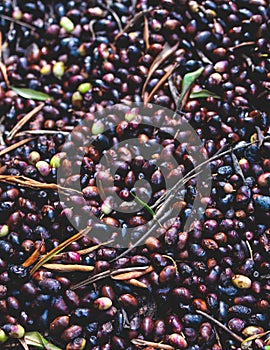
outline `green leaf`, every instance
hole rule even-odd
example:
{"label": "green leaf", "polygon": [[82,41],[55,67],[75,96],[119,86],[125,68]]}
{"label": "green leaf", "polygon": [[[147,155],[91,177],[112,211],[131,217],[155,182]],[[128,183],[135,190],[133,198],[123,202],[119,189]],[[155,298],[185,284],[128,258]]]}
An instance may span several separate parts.
{"label": "green leaf", "polygon": [[37,348],[48,350],[61,350],[60,348],[51,343],[47,340],[38,332],[36,331],[32,331],[34,332],[27,332],[25,335],[24,339],[28,346],[34,346]]}
{"label": "green leaf", "polygon": [[12,87],[10,88],[17,93],[20,96],[27,99],[32,99],[42,101],[44,101],[48,99],[53,99],[48,94],[38,91],[26,88]]}
{"label": "green leaf", "polygon": [[270,346],[266,346],[265,345],[264,350],[270,350]]}
{"label": "green leaf", "polygon": [[190,96],[191,99],[199,98],[203,98],[212,97],[218,99],[222,98],[221,97],[210,91],[206,89],[202,89],[202,90],[194,92],[191,93]]}
{"label": "green leaf", "polygon": [[27,332],[24,337],[25,342],[30,346],[34,346],[38,348],[44,349],[43,343],[41,337],[40,339],[40,334],[38,332],[32,331],[34,332]]}
{"label": "green leaf", "polygon": [[202,73],[204,69],[204,67],[201,67],[195,71],[185,74],[182,81],[182,90],[180,96],[180,101],[184,101],[183,100],[187,95],[189,92],[189,91],[196,80]]}
{"label": "green leaf", "polygon": [[146,203],[142,200],[136,195],[131,192],[130,192],[131,194],[137,202],[143,206],[152,216],[157,222],[161,228],[162,226],[158,220],[157,219],[155,213],[151,207]]}

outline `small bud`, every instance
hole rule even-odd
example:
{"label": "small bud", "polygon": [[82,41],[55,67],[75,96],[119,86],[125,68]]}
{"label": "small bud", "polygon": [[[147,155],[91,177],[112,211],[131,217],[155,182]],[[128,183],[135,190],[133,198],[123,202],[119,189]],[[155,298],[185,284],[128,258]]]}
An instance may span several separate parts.
{"label": "small bud", "polygon": [[244,275],[237,274],[232,277],[232,281],[235,286],[236,287],[240,289],[247,289],[251,287],[252,282],[249,277],[248,277]]}
{"label": "small bud", "polygon": [[109,309],[112,305],[112,300],[107,297],[101,297],[97,299],[94,302],[94,307],[95,307],[99,310],[103,311]]}
{"label": "small bud", "polygon": [[65,16],[61,18],[60,22],[60,26],[65,29],[65,30],[67,33],[71,33],[74,29],[75,27],[74,23],[67,17]]}

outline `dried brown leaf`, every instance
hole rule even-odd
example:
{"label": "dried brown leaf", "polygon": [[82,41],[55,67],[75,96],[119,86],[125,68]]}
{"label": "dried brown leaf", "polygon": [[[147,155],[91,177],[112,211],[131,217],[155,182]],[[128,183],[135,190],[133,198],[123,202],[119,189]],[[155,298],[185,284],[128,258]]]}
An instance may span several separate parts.
{"label": "dried brown leaf", "polygon": [[122,280],[122,281],[126,280],[135,279],[140,277],[144,275],[153,271],[153,267],[151,266],[149,266],[146,270],[142,271],[135,270],[135,271],[128,272],[120,274],[114,275],[111,278],[115,280]]}
{"label": "dried brown leaf", "polygon": [[173,80],[172,74],[170,77],[169,75],[168,82],[169,88],[174,101],[175,105],[177,105],[179,100],[180,95],[176,86]]}
{"label": "dried brown leaf", "polygon": [[153,74],[160,65],[176,51],[179,45],[179,43],[177,43],[173,46],[171,47],[167,42],[164,46],[162,51],[160,52],[152,63],[149,70],[147,78],[142,89],[142,96],[144,96],[145,90],[149,81]]}
{"label": "dried brown leaf", "polygon": [[12,129],[9,133],[7,137],[7,140],[12,140],[13,138],[20,129],[36,114],[40,111],[42,110],[42,108],[46,105],[43,103],[41,103],[23,117]]}
{"label": "dried brown leaf", "polygon": [[43,267],[47,269],[59,272],[75,272],[73,271],[82,272],[90,272],[94,270],[94,266],[85,265],[75,264],[58,264],[51,263],[47,264],[44,264]]}
{"label": "dried brown leaf", "polygon": [[133,286],[141,288],[147,289],[147,285],[144,283],[136,279],[132,278],[133,279],[127,280],[124,282],[126,283]]}
{"label": "dried brown leaf", "polygon": [[0,62],[0,69],[3,76],[5,82],[8,87],[10,85],[8,77],[6,68],[5,64],[1,61]]}
{"label": "dried brown leaf", "polygon": [[82,237],[88,233],[89,233],[92,228],[91,227],[87,227],[58,245],[58,246],[53,249],[44,256],[36,263],[32,269],[31,268],[30,274],[31,276],[35,272],[46,263],[54,256],[59,253],[63,250],[69,245]]}
{"label": "dried brown leaf", "polygon": [[39,245],[31,255],[22,265],[22,266],[27,267],[31,266],[33,264],[39,259],[41,250],[44,245],[44,242],[41,242]]}
{"label": "dried brown leaf", "polygon": [[132,339],[131,342],[133,344],[136,346],[143,347],[151,347],[156,349],[169,350],[175,350],[175,348],[170,345],[165,344],[161,343],[156,343],[151,341],[147,341],[142,339],[137,338],[139,339]]}
{"label": "dried brown leaf", "polygon": [[151,99],[155,93],[171,75],[175,69],[177,65],[177,63],[172,64],[174,65],[169,66],[169,67],[167,71],[164,75],[158,82],[154,87],[148,96],[148,93],[145,99],[144,100],[144,102],[145,106]]}

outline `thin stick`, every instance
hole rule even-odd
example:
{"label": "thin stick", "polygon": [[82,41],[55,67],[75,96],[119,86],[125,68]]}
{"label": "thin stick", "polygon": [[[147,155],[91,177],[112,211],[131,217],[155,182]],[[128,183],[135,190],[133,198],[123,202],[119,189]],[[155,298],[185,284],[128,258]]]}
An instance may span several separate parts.
{"label": "thin stick", "polygon": [[223,349],[223,346],[222,346],[220,337],[216,328],[216,326],[214,326],[215,334],[215,335],[217,342],[221,349]]}
{"label": "thin stick", "polygon": [[251,261],[252,259],[253,261],[253,252],[250,244],[248,240],[245,241],[245,242],[249,251]]}
{"label": "thin stick", "polygon": [[24,176],[1,175],[0,175],[0,182],[1,182],[18,185],[18,186],[30,188],[34,190],[46,189],[59,191],[64,194],[66,195],[70,195],[72,193],[77,193],[81,195],[81,192],[71,188],[65,187],[63,187],[54,183],[44,183],[28,178]]}
{"label": "thin stick", "polygon": [[31,135],[53,135],[61,133],[61,134],[65,135],[69,135],[71,133],[67,131],[57,130],[45,130],[39,129],[41,130],[26,130],[16,134],[15,137],[20,137],[25,136],[30,134]]}
{"label": "thin stick", "polygon": [[118,33],[115,38],[115,42],[123,33],[128,32],[129,29],[133,27],[138,20],[143,16],[147,14],[152,11],[152,8],[149,9],[145,10],[144,10],[136,14],[131,20],[127,22],[127,24],[123,29],[123,30]]}
{"label": "thin stick", "polygon": [[16,149],[34,139],[32,138],[29,138],[25,139],[11,145],[4,149],[0,151],[0,157],[14,150],[15,149]]}
{"label": "thin stick", "polygon": [[[113,262],[123,257],[131,252],[134,248],[140,244],[153,232],[158,228],[158,225],[156,221],[152,227],[151,227],[149,231],[148,231],[141,237],[129,248],[122,253],[116,258],[110,261]],[[161,219],[159,211],[156,215],[156,216],[159,221],[164,220],[168,217],[169,217],[172,211],[172,209],[170,209],[166,211],[162,217]]]}
{"label": "thin stick", "polygon": [[200,310],[196,310],[196,312],[200,314],[206,318],[210,320],[216,324],[218,326],[228,333],[236,340],[241,343],[245,340],[233,332],[223,324],[208,314]]}
{"label": "thin stick", "polygon": [[44,103],[41,103],[23,117],[12,129],[9,133],[7,137],[7,140],[12,140],[12,139],[15,135],[30,119],[42,109],[45,105]]}
{"label": "thin stick", "polygon": [[0,13],[0,18],[6,19],[7,20],[13,23],[15,23],[22,26],[26,27],[33,30],[37,30],[35,29],[37,28],[29,24],[19,20],[17,20],[11,17],[1,14]]}

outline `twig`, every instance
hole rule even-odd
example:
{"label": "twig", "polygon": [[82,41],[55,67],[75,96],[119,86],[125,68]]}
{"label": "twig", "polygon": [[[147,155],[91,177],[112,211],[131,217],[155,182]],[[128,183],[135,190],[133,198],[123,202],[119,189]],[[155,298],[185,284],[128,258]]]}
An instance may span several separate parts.
{"label": "twig", "polygon": [[94,27],[93,27],[96,22],[96,20],[91,20],[89,24],[89,29],[92,36],[92,39],[93,41],[96,40],[96,36],[95,34]]}
{"label": "twig", "polygon": [[217,342],[221,349],[223,349],[223,346],[222,346],[220,337],[217,330],[215,326],[214,325],[215,335]]}
{"label": "twig", "polygon": [[146,10],[144,10],[136,14],[131,20],[127,22],[127,24],[123,29],[123,30],[118,33],[115,38],[115,41],[124,33],[128,32],[129,29],[133,27],[138,20],[143,16],[147,14],[152,11],[152,8]]}
{"label": "twig", "polygon": [[81,195],[81,192],[71,188],[63,187],[54,183],[43,183],[24,176],[1,175],[0,175],[0,182],[1,182],[18,185],[18,186],[30,188],[36,190],[45,189],[58,191],[66,195],[70,196],[71,193],[77,193]]}
{"label": "twig", "polygon": [[6,19],[7,20],[13,23],[15,23],[22,26],[26,27],[32,30],[36,30],[36,27],[22,21],[14,19],[14,18],[1,14],[0,13],[0,18]]}
{"label": "twig", "polygon": [[13,139],[13,138],[20,129],[36,114],[40,111],[42,110],[42,108],[46,105],[43,103],[41,103],[23,117],[12,129],[9,133],[7,137],[8,142],[9,141]]}
{"label": "twig", "polygon": [[25,139],[11,145],[4,149],[0,151],[0,157],[14,150],[15,149],[16,149],[34,139],[32,138],[29,138]]}
{"label": "twig", "polygon": [[248,240],[245,241],[245,242],[249,251],[251,261],[252,259],[253,261],[253,252],[250,244]]}
{"label": "twig", "polygon": [[196,312],[200,314],[206,318],[210,320],[229,334],[236,340],[241,343],[245,340],[244,339],[233,332],[223,324],[208,314],[200,310],[196,310]]}
{"label": "twig", "polygon": [[[158,227],[158,225],[156,221],[155,222],[149,231],[148,231],[141,237],[132,245],[126,250],[122,253],[116,258],[110,261],[113,262],[121,258],[130,253],[133,249],[144,241],[147,237],[151,235],[151,233],[155,231]],[[163,218],[160,218],[160,214],[161,213],[157,212],[156,217],[159,221],[163,220],[164,221],[169,217],[172,211],[172,208],[168,209],[167,207],[166,210],[166,211],[162,217]]]}
{"label": "twig", "polygon": [[120,19],[115,11],[110,8],[110,6],[107,6],[103,5],[101,6],[107,10],[107,11],[111,13],[111,14],[114,18],[118,26],[119,32],[122,32],[123,30],[123,29]]}
{"label": "twig", "polygon": [[25,136],[30,134],[31,135],[52,135],[59,134],[59,133],[67,136],[68,135],[71,133],[67,131],[57,130],[45,130],[39,129],[41,130],[26,130],[16,134],[15,137],[20,137]]}
{"label": "twig", "polygon": [[228,48],[229,51],[232,51],[238,48],[244,47],[247,46],[252,46],[256,44],[254,41],[251,41],[247,42],[243,42],[239,44]]}

